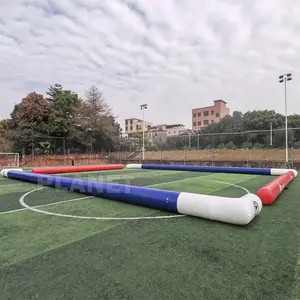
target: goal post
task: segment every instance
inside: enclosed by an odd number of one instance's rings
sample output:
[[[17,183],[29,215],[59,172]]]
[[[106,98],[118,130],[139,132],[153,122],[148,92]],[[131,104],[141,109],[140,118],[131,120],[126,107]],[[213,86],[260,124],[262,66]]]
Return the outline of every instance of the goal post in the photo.
[[[0,169],[4,167],[13,167],[18,168],[19,166],[19,153],[4,153],[0,152]]]

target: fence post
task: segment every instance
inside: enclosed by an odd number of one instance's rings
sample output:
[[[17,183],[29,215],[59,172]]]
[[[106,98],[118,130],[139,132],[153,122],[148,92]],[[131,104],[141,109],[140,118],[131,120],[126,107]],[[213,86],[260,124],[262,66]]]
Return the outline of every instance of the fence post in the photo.
[[[249,131],[247,134],[247,146],[248,144],[247,151],[247,167],[249,167],[250,161],[249,163],[250,159],[250,155],[249,142],[250,144],[249,135]]]
[[[292,170],[294,167],[294,131],[292,128],[292,150],[291,148],[292,152]]]
[[[186,166],[186,149],[184,149],[184,163]]]
[[[291,168],[294,169],[294,147],[293,144],[291,149],[292,151],[292,164]]]
[[[214,133],[212,136],[212,166],[214,166]]]
[[[250,161],[249,157],[250,159],[250,154],[249,147],[247,149],[247,167],[249,167],[249,159]]]
[[[66,154],[66,140],[64,136],[63,141],[63,153],[65,157]]]
[[[162,155],[162,150],[160,151],[161,153],[160,162],[162,165],[162,159],[163,153]]]

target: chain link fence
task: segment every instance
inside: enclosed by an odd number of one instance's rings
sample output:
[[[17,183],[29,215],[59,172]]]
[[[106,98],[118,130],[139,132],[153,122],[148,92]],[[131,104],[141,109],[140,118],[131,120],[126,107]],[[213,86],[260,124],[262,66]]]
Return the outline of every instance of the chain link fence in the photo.
[[[97,141],[83,144],[73,139],[72,140],[62,137],[55,137],[48,135],[32,135],[27,150],[19,150],[21,166],[38,166],[42,165],[47,166],[58,166],[76,164],[95,164],[107,162],[108,152],[103,151],[100,147],[97,147]]]
[[[218,162],[243,162],[244,165],[251,166],[251,162],[267,161],[278,162],[286,162],[286,138],[285,129],[275,129],[271,131],[267,130],[227,133],[189,134],[173,136],[168,136],[167,132],[160,132],[155,136],[151,135],[151,138],[145,133],[145,161],[159,163],[171,163],[169,162],[188,164],[191,162],[202,162],[205,164],[213,165]],[[61,156],[69,162],[68,158],[81,155],[80,161],[86,160],[90,163],[98,162],[101,157],[105,162],[118,163],[142,162],[142,157],[143,143],[142,136],[123,138],[120,137],[114,140],[111,145],[104,150],[97,144],[97,141],[91,139],[90,143],[83,145],[78,141],[70,141],[66,138],[41,135],[34,135],[31,139],[31,147],[27,153],[21,153],[22,158],[30,159],[32,163],[39,157],[48,156]],[[300,162],[300,128],[290,128],[288,131],[288,162],[293,166],[294,162]]]
[[[145,161],[161,162],[174,161],[185,163],[192,161],[199,161],[208,162],[213,165],[215,162],[226,161],[242,161],[249,165],[251,161],[261,161],[286,162],[286,136],[285,129],[275,129],[273,130],[256,130],[244,132],[227,133],[193,134],[174,136],[168,136],[166,132],[150,139],[145,134]],[[118,145],[117,150],[109,153],[109,161],[114,162],[141,162],[142,158],[142,148],[141,137],[130,137],[126,138],[121,138],[116,141]],[[288,160],[292,165],[296,161],[300,161],[300,128],[290,128],[288,131]]]

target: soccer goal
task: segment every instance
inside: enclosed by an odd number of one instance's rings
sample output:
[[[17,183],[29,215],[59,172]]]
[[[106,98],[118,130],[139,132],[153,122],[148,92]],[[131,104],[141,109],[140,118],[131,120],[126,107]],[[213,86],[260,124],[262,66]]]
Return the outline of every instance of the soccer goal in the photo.
[[[19,166],[19,153],[1,153],[0,151],[0,168],[5,167],[14,167],[18,168]]]

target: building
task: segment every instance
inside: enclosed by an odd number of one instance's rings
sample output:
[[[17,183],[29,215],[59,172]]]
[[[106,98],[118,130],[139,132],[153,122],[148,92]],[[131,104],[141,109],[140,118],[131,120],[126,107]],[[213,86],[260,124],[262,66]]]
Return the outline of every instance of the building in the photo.
[[[183,129],[185,130],[181,130],[179,133],[180,136],[185,135],[190,135],[194,132],[190,129]]]
[[[149,127],[149,131],[153,131],[158,130],[166,131],[167,136],[177,136],[181,134],[181,132],[186,130],[185,126],[182,124],[169,124],[171,125],[165,124],[160,124],[155,126]]]
[[[218,122],[223,118],[228,115],[229,115],[229,109],[226,105],[227,103],[220,99],[214,101],[214,105],[210,106],[192,109],[192,129],[193,131],[197,131],[202,128],[210,124],[213,124]]]
[[[147,129],[152,126],[152,123],[150,122],[145,121],[143,122],[143,120],[135,118],[131,118],[129,119],[125,119],[125,133],[129,135],[137,133],[143,131],[143,124],[144,122],[144,131],[145,131],[149,130]]]
[[[146,134],[146,136],[151,146],[157,146],[165,144],[167,141],[167,131],[159,128],[155,129],[151,128]]]
[[[185,127],[183,124],[169,124],[171,125],[165,124],[160,124],[162,125],[157,125],[156,127],[167,132],[167,136],[176,136],[180,135],[180,132],[187,129]]]
[[[120,135],[120,138],[125,139],[123,138],[128,138],[128,136],[129,138],[128,133],[123,133],[123,131]]]

